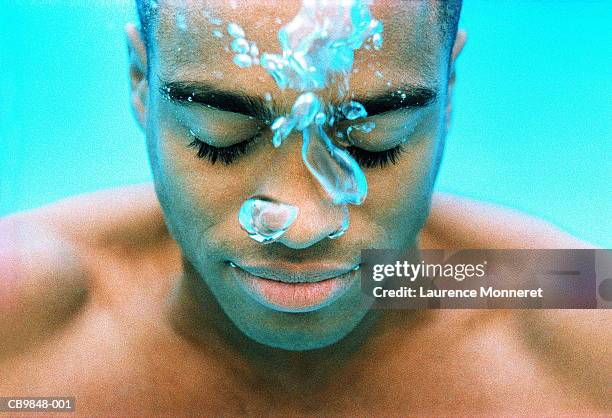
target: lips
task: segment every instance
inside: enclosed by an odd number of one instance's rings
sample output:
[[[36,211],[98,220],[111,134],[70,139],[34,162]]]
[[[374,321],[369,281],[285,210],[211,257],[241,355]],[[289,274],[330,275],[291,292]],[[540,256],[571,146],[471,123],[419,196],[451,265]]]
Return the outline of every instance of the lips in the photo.
[[[308,270],[292,271],[285,269],[277,269],[235,266],[231,271],[243,289],[253,298],[265,306],[279,311],[296,313],[314,311],[330,304],[347,291],[357,273],[353,268],[340,268],[321,270]]]

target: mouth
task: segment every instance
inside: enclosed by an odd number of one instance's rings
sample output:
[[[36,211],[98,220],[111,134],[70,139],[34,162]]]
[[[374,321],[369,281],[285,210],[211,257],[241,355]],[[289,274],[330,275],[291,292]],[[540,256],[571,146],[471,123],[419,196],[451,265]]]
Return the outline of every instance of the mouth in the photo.
[[[243,290],[258,302],[269,308],[283,312],[298,313],[308,312],[320,309],[332,303],[345,293],[350,287],[358,273],[358,267],[317,270],[302,270],[298,272],[282,269],[275,270],[266,268],[244,267],[232,264],[231,272]]]

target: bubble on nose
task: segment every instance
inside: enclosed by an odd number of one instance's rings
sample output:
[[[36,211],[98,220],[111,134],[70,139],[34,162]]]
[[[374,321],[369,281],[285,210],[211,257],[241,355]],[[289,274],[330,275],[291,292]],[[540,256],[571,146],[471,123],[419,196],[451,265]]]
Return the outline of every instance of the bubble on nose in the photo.
[[[333,203],[337,205],[344,205],[351,204],[358,205],[363,202],[367,194],[367,183],[365,175],[353,157],[345,150],[334,145],[324,130],[322,126],[310,125],[303,133],[302,157],[308,169],[331,198]]]
[[[253,197],[245,201],[241,207],[238,216],[239,222],[241,226],[247,233],[249,237],[262,244],[271,243],[280,239],[297,217],[299,211],[297,207],[266,197]]]

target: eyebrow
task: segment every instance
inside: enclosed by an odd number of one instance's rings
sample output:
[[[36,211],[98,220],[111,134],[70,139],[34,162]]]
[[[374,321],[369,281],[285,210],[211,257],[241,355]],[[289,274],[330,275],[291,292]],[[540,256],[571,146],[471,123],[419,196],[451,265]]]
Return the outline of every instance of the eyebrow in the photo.
[[[201,82],[177,81],[172,82],[162,82],[160,89],[161,94],[172,101],[183,104],[191,104],[195,103],[220,110],[242,114],[262,120],[266,120],[271,121],[276,111],[276,107],[272,101],[267,101],[260,97],[250,95],[237,91],[222,90],[210,84]]]
[[[267,101],[260,97],[249,95],[239,91],[223,90],[204,82],[181,81],[165,82],[161,81],[160,93],[171,101],[183,104],[191,104],[195,103],[220,110],[242,114],[256,118],[263,121],[272,121],[278,115],[283,114],[273,101]],[[402,109],[425,108],[437,100],[438,94],[435,89],[416,85],[405,85],[393,90],[382,90],[366,96],[362,98],[358,97],[352,98],[364,106],[369,116]]]
[[[388,112],[404,109],[413,109],[424,108],[434,103],[438,97],[437,91],[433,88],[415,85],[403,85],[405,86],[391,90],[380,91],[362,98],[356,97],[352,99],[364,105],[369,117]]]

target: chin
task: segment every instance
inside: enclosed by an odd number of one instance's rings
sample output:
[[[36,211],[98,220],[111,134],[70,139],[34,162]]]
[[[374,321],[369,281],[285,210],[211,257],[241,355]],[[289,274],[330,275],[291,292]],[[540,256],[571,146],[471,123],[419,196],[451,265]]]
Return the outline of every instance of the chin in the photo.
[[[305,313],[290,313],[274,312],[271,317],[264,318],[256,321],[251,317],[251,321],[240,322],[234,321],[239,330],[248,337],[258,343],[273,348],[291,351],[303,351],[320,349],[330,346],[339,342],[349,335],[359,324],[369,309],[368,305],[353,305],[350,310],[340,309],[334,309],[334,316],[327,312],[317,311]],[[333,305],[327,308],[339,308]]]

